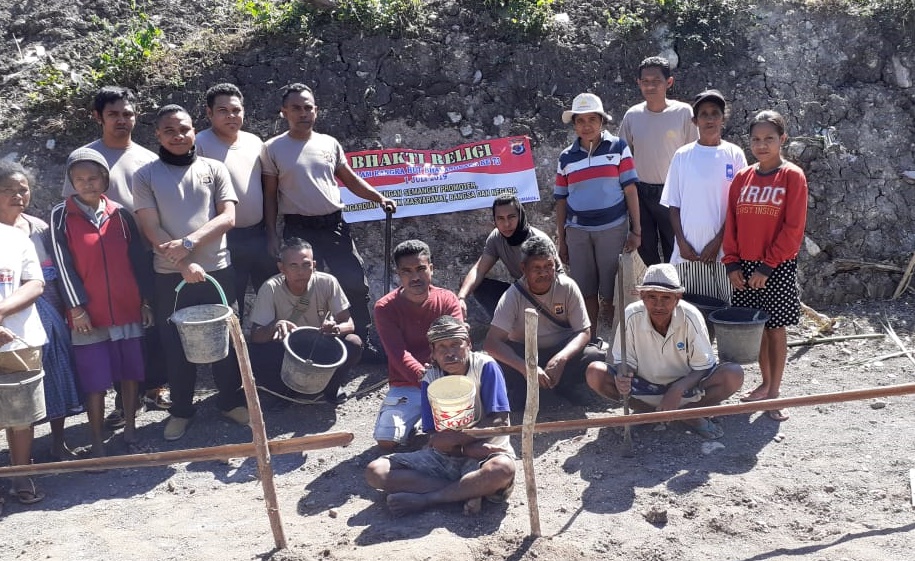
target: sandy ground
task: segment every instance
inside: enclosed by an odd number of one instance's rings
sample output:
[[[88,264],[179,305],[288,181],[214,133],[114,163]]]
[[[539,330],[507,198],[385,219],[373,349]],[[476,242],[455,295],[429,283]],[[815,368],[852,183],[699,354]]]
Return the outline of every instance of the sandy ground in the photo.
[[[271,439],[335,431],[350,431],[356,435],[351,446],[274,457],[275,480],[289,549],[275,552],[254,459],[210,461],[172,466],[38,477],[37,482],[49,495],[42,503],[25,507],[8,498],[2,520],[1,560],[184,560],[429,559],[433,560],[520,559],[744,560],[800,559],[864,561],[915,560],[915,519],[908,473],[915,467],[915,410],[911,396],[792,409],[790,420],[780,425],[758,413],[720,418],[726,433],[716,451],[681,425],[634,427],[635,458],[620,457],[621,434],[609,429],[538,435],[535,444],[535,464],[543,538],[531,539],[520,459],[517,488],[507,505],[486,504],[478,517],[463,517],[459,504],[396,519],[383,506],[383,495],[365,486],[362,469],[376,456],[370,434],[383,389],[352,399],[335,410],[328,405],[269,408],[264,414]],[[790,349],[784,397],[911,382],[915,368],[905,357],[854,367],[848,363],[898,350],[889,338]],[[250,430],[224,420],[216,411],[209,379],[200,377],[200,410],[185,439],[173,444],[160,439],[167,413],[152,410],[140,416],[142,448],[154,451],[250,441]],[[828,312],[841,317],[838,334],[882,331],[881,321],[889,321],[908,345],[914,320],[908,302],[862,304]],[[539,413],[542,421],[621,414],[620,407],[595,398],[585,409],[547,397]],[[347,387],[352,392],[384,379],[382,368],[362,366]],[[89,442],[85,415],[68,420],[68,441],[74,446]],[[41,426],[35,446],[35,461],[45,461],[49,444],[46,426]],[[113,453],[126,452],[119,431],[108,442]],[[750,366],[745,390],[758,383],[758,368]],[[0,439],[0,465],[8,462],[5,440]],[[790,339],[808,336],[810,329],[795,329]]]

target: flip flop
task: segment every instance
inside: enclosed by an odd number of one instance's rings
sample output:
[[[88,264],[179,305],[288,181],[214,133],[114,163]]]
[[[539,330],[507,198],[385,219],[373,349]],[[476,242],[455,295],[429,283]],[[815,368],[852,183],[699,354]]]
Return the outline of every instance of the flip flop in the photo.
[[[45,498],[45,494],[37,489],[34,483],[31,479],[28,479],[31,489],[25,488],[16,490],[15,488],[11,488],[9,492],[10,496],[16,498],[19,503],[25,505],[29,505],[37,503],[41,501]]]
[[[791,417],[784,414],[779,410],[770,410],[765,412],[767,416],[774,421],[779,422],[787,421]]]

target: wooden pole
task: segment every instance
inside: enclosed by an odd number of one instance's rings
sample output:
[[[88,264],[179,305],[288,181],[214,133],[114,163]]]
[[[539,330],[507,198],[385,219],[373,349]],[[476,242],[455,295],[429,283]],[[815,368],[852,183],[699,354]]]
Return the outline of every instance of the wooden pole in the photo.
[[[870,333],[868,334],[858,334],[842,336],[826,337],[811,337],[807,339],[791,341],[787,343],[787,347],[810,346],[820,344],[839,342],[843,341],[861,339],[883,339],[887,335],[880,333]]]
[[[627,358],[627,347],[628,343],[626,327],[626,308],[616,309],[616,314],[619,320],[618,327],[618,332],[621,343],[621,359],[619,375],[625,378],[629,376]],[[631,433],[631,425],[627,424],[624,427],[624,434],[622,456],[626,458],[634,457],[633,445]],[[626,251],[619,255],[617,278],[618,276],[617,290],[622,293],[625,289],[624,280],[626,276]],[[622,396],[622,401],[624,416],[630,416],[630,391]],[[611,340],[606,362],[608,373],[612,372],[613,344]]]
[[[231,458],[250,457],[255,456],[255,445],[251,443],[242,443],[203,448],[199,448],[140,454],[126,455],[29,465],[13,466],[0,468],[0,478],[31,476],[76,472],[99,469],[116,469],[161,466],[195,461],[226,460]],[[346,445],[353,440],[353,433],[337,432],[268,442],[272,454],[286,454]]]
[[[271,456],[261,408],[253,376],[253,372],[244,338],[238,318],[234,314],[230,316],[229,329],[233,344],[235,348],[240,370],[242,383],[247,403],[254,444],[259,476],[262,485],[267,512],[275,543],[276,549],[285,549],[287,545],[279,509],[273,473]]]
[[[530,523],[530,536],[541,537],[538,500],[534,467],[534,454],[533,445],[536,421],[539,410],[539,402],[538,349],[537,341],[538,325],[538,313],[533,308],[526,308],[525,313],[525,354],[527,382],[526,402],[522,428],[522,459],[524,471]]]
[[[909,261],[902,278],[899,283],[892,297],[893,300],[898,299],[905,291],[908,286],[913,273],[913,269],[915,269],[915,253],[913,253]]]
[[[830,403],[835,403],[910,394],[915,394],[915,383],[897,385],[794,397],[771,399],[752,402],[637,414],[626,416],[619,416],[549,422],[535,425],[534,430],[539,433],[569,431],[586,429],[676,421],[711,416],[720,416]],[[509,427],[466,429],[465,433],[476,438],[486,438],[520,433],[520,427]]]

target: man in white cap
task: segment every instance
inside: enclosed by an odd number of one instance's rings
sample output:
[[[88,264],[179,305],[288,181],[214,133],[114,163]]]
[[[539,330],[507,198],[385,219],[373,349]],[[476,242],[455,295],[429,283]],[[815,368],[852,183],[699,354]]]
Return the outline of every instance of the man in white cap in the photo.
[[[628,393],[648,410],[664,411],[688,407],[703,407],[719,404],[741,388],[744,376],[741,366],[733,363],[718,363],[711,344],[702,314],[695,307],[681,299],[684,291],[675,267],[669,264],[659,264],[648,267],[641,285],[637,286],[642,300],[628,306],[625,311],[626,330],[627,376],[617,376],[621,359],[621,343],[618,329],[613,348],[614,367],[611,371],[605,363],[595,362],[590,364],[586,373],[587,384],[604,398],[617,399]],[[703,438],[714,439],[723,436],[723,428],[706,418],[683,421]]]
[[[431,349],[431,363],[422,379],[422,408],[423,430],[430,435],[429,444],[419,451],[389,454],[370,463],[365,470],[366,481],[373,487],[388,493],[386,501],[389,508],[396,515],[419,511],[432,506],[452,502],[465,502],[464,514],[475,514],[480,511],[483,496],[490,502],[505,502],[512,491],[515,471],[515,455],[507,436],[479,439],[467,435],[460,430],[438,430],[427,393],[430,384],[446,376],[467,376],[475,385],[473,420],[465,427],[509,426],[509,404],[502,371],[497,362],[485,354],[472,351],[469,330],[461,320],[445,314],[430,325],[427,336]]]
[[[562,112],[563,123],[573,123],[577,139],[560,154],[554,191],[559,257],[570,266],[570,275],[581,289],[591,327],[591,340],[596,341],[601,297],[604,302],[604,317],[607,324],[612,324],[614,312],[613,299],[618,256],[622,251],[631,252],[639,247],[641,232],[638,196],[635,185],[638,179],[630,151],[625,141],[610,134],[604,127],[612,119],[604,110],[600,98],[593,94],[583,92],[573,100],[572,109]]]

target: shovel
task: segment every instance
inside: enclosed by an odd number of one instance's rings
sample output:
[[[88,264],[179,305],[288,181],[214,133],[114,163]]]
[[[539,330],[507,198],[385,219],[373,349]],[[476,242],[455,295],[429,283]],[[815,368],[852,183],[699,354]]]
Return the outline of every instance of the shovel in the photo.
[[[621,363],[617,375],[622,376],[629,377],[627,358],[627,346],[626,327],[625,306],[623,303],[622,310],[616,310],[619,321],[618,332],[621,344],[620,348],[621,354]],[[623,294],[624,286],[624,281],[626,273],[624,256],[621,254],[619,257],[617,277],[617,289],[620,295],[619,301],[624,302]],[[624,436],[622,452],[623,457],[630,458],[634,456],[631,432],[631,426],[627,424],[624,427]],[[630,409],[629,405],[630,393],[626,393],[622,398],[624,416],[630,416]],[[610,368],[612,360],[612,350],[608,355],[608,369]]]
[[[392,272],[391,268],[392,238],[392,234],[393,210],[389,210],[388,208],[384,208],[385,216],[384,249],[384,294],[391,292],[391,276]]]

